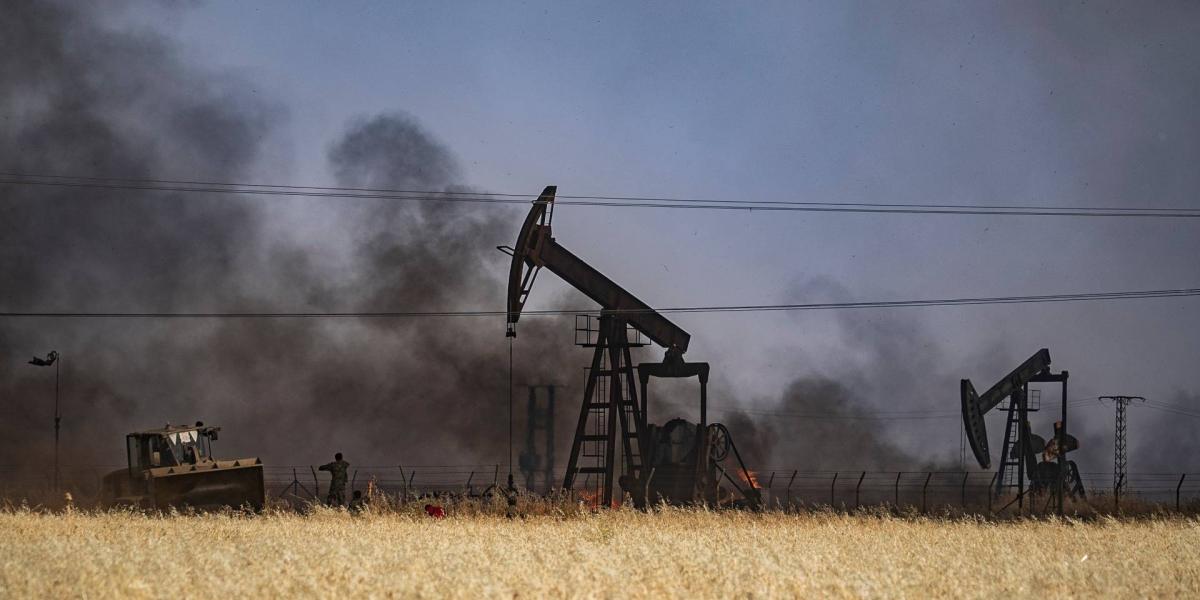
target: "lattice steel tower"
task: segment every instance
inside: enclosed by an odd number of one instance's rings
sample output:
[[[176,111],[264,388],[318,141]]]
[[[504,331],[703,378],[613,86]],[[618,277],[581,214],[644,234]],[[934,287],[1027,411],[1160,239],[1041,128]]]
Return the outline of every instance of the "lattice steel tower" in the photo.
[[[1127,447],[1126,443],[1127,423],[1126,409],[1129,404],[1134,401],[1144,402],[1146,398],[1134,396],[1100,396],[1101,401],[1107,400],[1112,402],[1115,408],[1114,472],[1113,479],[1114,493],[1119,493],[1119,489],[1123,484],[1126,473],[1127,459]]]

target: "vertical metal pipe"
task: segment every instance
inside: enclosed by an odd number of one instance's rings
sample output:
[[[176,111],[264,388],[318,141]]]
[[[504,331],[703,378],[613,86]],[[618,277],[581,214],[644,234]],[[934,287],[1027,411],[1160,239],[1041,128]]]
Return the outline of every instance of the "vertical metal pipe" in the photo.
[[[398,465],[397,467],[399,471],[401,483],[402,485],[403,501],[407,501],[408,495],[407,478],[404,471],[402,465]]]
[[[794,470],[789,481],[786,492],[787,505],[790,507],[791,506],[790,495],[790,489],[799,470]]]
[[[1058,442],[1058,459],[1057,510],[1059,517],[1064,516],[1065,508],[1065,495],[1066,459],[1065,440],[1067,435],[1068,415],[1068,383],[1069,373],[1065,369],[1061,374],[1062,378],[1061,418],[1062,422]]]
[[[994,494],[991,492],[992,488],[999,476],[999,472],[997,472],[989,483],[988,488],[988,510],[989,514],[994,514],[993,510],[993,506]]]
[[[1186,477],[1186,473],[1181,475],[1175,491],[1176,508],[1177,512],[1180,511],[1180,491]]]
[[[964,472],[963,477],[961,491],[961,505],[965,513],[966,507],[966,486],[969,474],[968,472]]]
[[[857,509],[860,504],[860,490],[861,486],[866,474],[865,470],[860,476],[856,486],[855,493],[855,508]]]
[[[1117,484],[1114,490],[1114,512],[1119,512],[1119,508],[1120,490],[1123,486],[1124,480],[1124,474],[1122,474],[1119,479]]]
[[[899,485],[902,473],[904,472],[898,472],[895,482],[894,489],[894,504],[897,510],[899,509]]]
[[[932,472],[928,472],[923,488],[922,497],[922,512],[925,513],[927,512],[927,489],[929,484],[932,477]]]
[[[1018,461],[1018,514],[1022,511],[1024,502],[1025,478],[1026,449],[1029,444],[1027,433],[1028,425],[1028,397],[1026,384],[1015,390],[1013,398],[1018,400],[1018,407],[1019,420],[1017,437]],[[1003,461],[1008,457],[1002,457]]]
[[[546,492],[550,492],[553,488],[556,460],[554,449],[556,436],[554,425],[555,421],[555,384],[547,385],[547,402],[545,415],[545,452],[546,460],[544,477]]]
[[[642,377],[639,372],[642,409],[641,414],[642,422],[638,424],[640,432],[645,436],[647,429],[649,404],[648,397],[648,377]],[[641,453],[646,451],[639,446]]]
[[[625,334],[623,322],[609,315],[603,328],[607,329],[608,339],[609,371],[608,396],[608,413],[606,417],[607,434],[604,461],[604,468],[602,493],[600,502],[602,506],[609,508],[613,506],[616,469],[615,465],[617,440],[617,432],[624,408],[621,404],[623,394],[621,388],[620,371],[622,360],[621,344]]]
[[[54,487],[56,494],[60,492],[59,449],[60,427],[61,419],[59,397],[59,371],[62,360],[61,354],[55,362],[55,417],[54,421],[55,431],[54,462]]]

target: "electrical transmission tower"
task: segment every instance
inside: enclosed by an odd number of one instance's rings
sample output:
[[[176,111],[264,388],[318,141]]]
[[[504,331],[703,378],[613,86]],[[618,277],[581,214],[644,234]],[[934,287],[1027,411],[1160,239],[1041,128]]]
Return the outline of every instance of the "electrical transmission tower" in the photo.
[[[1127,423],[1126,408],[1132,402],[1137,401],[1144,402],[1146,398],[1134,396],[1100,396],[1101,401],[1107,400],[1112,402],[1115,408],[1114,474],[1113,478],[1114,494],[1119,494],[1125,478],[1127,462],[1127,447],[1126,443]]]

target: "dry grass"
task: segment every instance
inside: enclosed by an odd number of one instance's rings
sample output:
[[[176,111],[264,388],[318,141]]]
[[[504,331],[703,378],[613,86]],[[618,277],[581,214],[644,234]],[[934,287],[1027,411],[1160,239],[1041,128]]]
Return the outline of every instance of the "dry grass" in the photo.
[[[514,520],[487,514],[466,514],[435,521],[413,512],[359,515],[321,509],[308,514],[153,516],[131,513],[42,513],[25,510],[0,511],[0,597],[161,597],[182,592],[189,597],[371,596],[376,597],[582,596],[755,597],[878,596],[899,597],[976,596],[1044,596],[1196,597],[1200,592],[1200,521],[1192,519],[991,522],[822,513],[794,515],[675,510],[646,514],[625,510],[597,514],[544,515]]]

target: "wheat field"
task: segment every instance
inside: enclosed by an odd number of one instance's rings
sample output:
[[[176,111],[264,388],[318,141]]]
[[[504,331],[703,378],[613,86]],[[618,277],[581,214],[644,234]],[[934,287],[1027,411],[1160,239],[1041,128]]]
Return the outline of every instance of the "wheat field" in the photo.
[[[307,514],[149,516],[137,513],[43,513],[20,509],[0,511],[0,595],[7,597],[224,597],[609,597],[962,597],[1037,596],[1196,597],[1200,592],[1200,521],[1188,518],[1077,521],[1033,520],[998,522],[823,513],[797,514],[665,510],[647,514],[629,510],[512,518],[483,514],[455,515],[437,521],[418,512],[356,515],[321,508]]]

